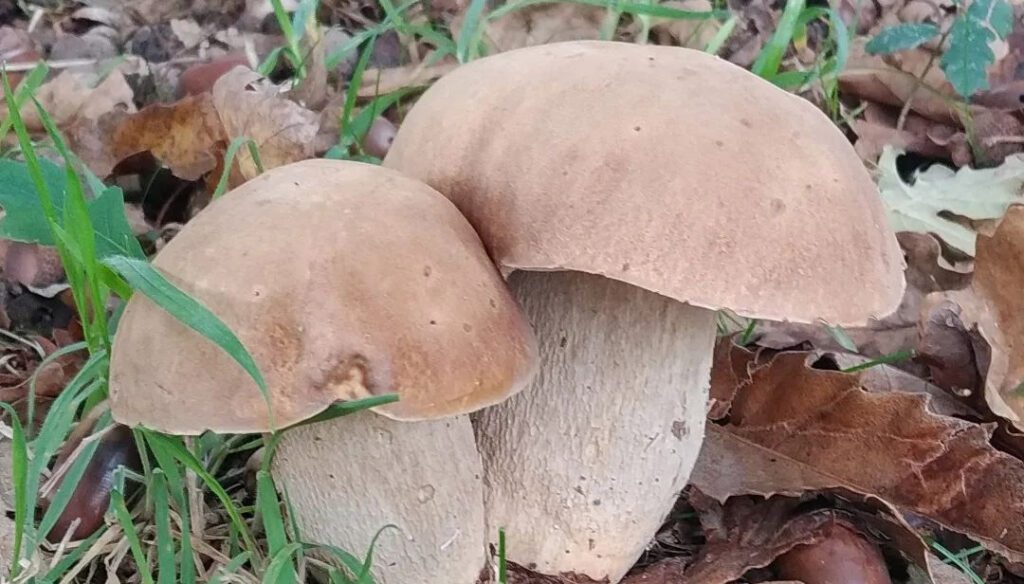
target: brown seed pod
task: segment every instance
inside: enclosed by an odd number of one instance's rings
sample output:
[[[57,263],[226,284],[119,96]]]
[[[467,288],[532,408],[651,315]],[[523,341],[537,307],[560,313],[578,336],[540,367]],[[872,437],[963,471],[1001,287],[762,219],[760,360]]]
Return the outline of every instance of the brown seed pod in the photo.
[[[397,131],[396,126],[387,119],[379,115],[372,124],[363,141],[363,148],[366,153],[372,156],[383,159],[387,154],[396,135]]]
[[[52,529],[46,535],[48,541],[55,543],[62,540],[75,521],[80,520],[70,538],[72,542],[89,536],[102,526],[114,485],[114,472],[122,466],[138,472],[142,465],[131,428],[116,424],[104,431],[97,447],[71,497]],[[85,433],[76,429],[65,446],[65,451],[56,463],[57,473],[49,493],[55,494],[63,481],[64,475],[73,463],[69,459],[78,455],[77,451]],[[95,420],[83,420],[83,424],[92,424]],[[49,496],[45,502],[49,504]]]
[[[178,93],[182,96],[199,94],[211,91],[213,86],[218,79],[236,66],[250,67],[250,63],[244,54],[231,53],[208,62],[193,65],[184,70],[179,78],[178,85]]]
[[[809,584],[892,584],[885,562],[877,546],[853,529],[838,523],[832,526],[825,539],[815,544],[797,546],[777,559],[775,564],[777,575],[780,579],[799,581]]]

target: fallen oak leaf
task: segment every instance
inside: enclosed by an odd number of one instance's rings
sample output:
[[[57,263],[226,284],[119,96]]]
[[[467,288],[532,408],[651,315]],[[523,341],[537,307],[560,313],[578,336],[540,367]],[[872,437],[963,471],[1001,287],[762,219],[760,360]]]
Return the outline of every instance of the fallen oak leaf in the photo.
[[[96,125],[74,128],[69,134],[69,140],[80,157],[95,174],[101,177],[109,176],[120,162],[136,154],[149,151],[177,176],[187,180],[197,180],[216,167],[219,152],[226,148],[226,136],[212,98],[208,93],[186,97],[171,104],[151,104],[133,115],[115,111],[102,117]]]
[[[228,141],[240,137],[251,139],[256,144],[264,170],[313,157],[316,136],[319,128],[319,118],[317,114],[279,95],[276,87],[270,88],[260,85],[262,77],[257,73],[245,67],[236,67],[219,78],[214,84],[212,91],[212,101]],[[234,159],[245,181],[259,175],[259,170],[247,149],[240,149]]]
[[[988,405],[995,414],[1007,419],[1019,429],[1024,429],[1024,394],[1021,390],[1024,379],[1024,302],[1019,293],[1024,287],[1024,206],[1014,205],[1008,209],[992,236],[979,235],[974,277],[970,289],[935,295],[932,299],[936,304],[947,299],[960,306],[959,316],[967,330],[977,330],[989,345],[988,363],[982,365],[985,369],[985,395]]]
[[[35,98],[49,115],[58,128],[64,129],[74,123],[83,123],[96,120],[101,116],[111,111],[135,112],[133,91],[120,71],[114,70],[100,80],[94,73],[74,70],[65,70],[54,78],[41,85],[34,93]],[[20,113],[27,128],[33,132],[41,132],[45,130],[35,106],[31,101],[22,105]],[[0,107],[0,118],[7,118],[7,107]]]
[[[962,105],[961,100],[938,67],[927,68],[933,54],[921,47],[885,56],[871,55],[865,50],[866,39],[856,39],[851,45],[851,51],[847,66],[838,75],[839,88],[842,94],[901,108],[910,100],[910,111],[935,122],[951,125],[962,126],[958,109]]]
[[[972,220],[988,220],[1001,218],[1011,204],[1024,201],[1020,191],[1024,183],[1024,156],[1009,156],[1001,166],[990,169],[976,169],[965,167],[956,171],[940,165],[934,165],[915,174],[913,184],[904,183],[897,166],[898,149],[887,148],[880,159],[876,173],[879,192],[891,224],[894,230],[934,234],[949,246],[974,257],[977,232],[958,221],[948,218],[949,213]]]
[[[862,388],[859,375],[812,368],[819,355],[805,352],[780,353],[755,365],[753,353],[734,346],[732,352],[746,353],[752,365],[749,378],[738,387],[726,419],[708,425],[706,441],[690,481],[715,498],[737,492],[794,494],[809,490],[839,488],[882,499],[901,511],[914,512],[948,529],[964,534],[1016,562],[1024,557],[1024,462],[991,447],[992,427],[930,412],[928,395],[897,392],[871,393]],[[735,371],[735,362],[724,365]]]
[[[362,98],[372,98],[384,95],[410,87],[418,87],[427,85],[458,67],[458,63],[453,59],[447,58],[433,64],[429,64],[425,61],[415,64],[383,69],[366,69],[356,96]]]

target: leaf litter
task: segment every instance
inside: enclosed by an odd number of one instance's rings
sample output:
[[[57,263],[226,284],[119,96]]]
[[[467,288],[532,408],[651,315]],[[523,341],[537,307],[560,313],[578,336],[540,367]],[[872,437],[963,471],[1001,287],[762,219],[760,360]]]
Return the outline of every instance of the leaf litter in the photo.
[[[1024,76],[1024,30],[1019,3],[975,0],[959,12],[951,2],[917,0],[831,1],[853,36],[843,69],[798,84],[794,91],[829,110],[873,172],[907,260],[907,292],[896,313],[847,331],[784,323],[756,323],[742,348],[723,336],[716,350],[706,442],[697,468],[676,509],[626,583],[798,582],[802,557],[855,555],[847,575],[871,565],[865,582],[940,583],[977,582],[936,546],[961,554],[981,543],[985,551],[958,559],[990,582],[1024,582],[1022,431],[1019,300],[1024,214],[1021,210]],[[21,65],[41,57],[81,59],[85,64],[52,69],[34,94],[68,138],[76,155],[97,177],[120,188],[91,192],[90,217],[110,232],[131,235],[102,243],[107,251],[154,252],[210,200],[222,176],[231,189],[266,169],[330,152],[336,143],[380,159],[416,92],[462,64],[454,48],[471,3],[459,0],[408,9],[401,28],[383,32],[355,93],[355,121],[342,119],[360,49],[351,39],[390,17],[384,2],[323,2],[318,13],[323,25],[305,27],[299,45],[310,74],[297,84],[289,80],[297,64],[272,51],[287,44],[269,1],[214,3],[91,0],[71,12],[42,13],[53,33],[26,20],[0,31],[0,60]],[[68,354],[40,368],[43,358],[83,337],[47,232],[30,184],[0,180],[4,322],[16,339],[4,339],[0,390],[23,416],[29,377],[37,371],[38,417],[82,365],[82,354]],[[780,24],[783,2],[730,1],[726,18],[709,21],[649,17],[576,2],[527,3],[515,10],[489,3],[480,30],[481,54],[583,37],[709,48],[740,66],[751,67]],[[807,17],[782,59],[791,72],[809,73],[835,52],[826,20]],[[105,576],[132,581],[131,553],[117,525],[111,525],[77,570],[106,563]],[[230,561],[217,542],[228,537],[227,523],[214,504],[196,551],[213,566]],[[510,583],[565,584],[571,581],[510,565]],[[701,0],[669,0],[662,7],[706,12],[713,4]],[[31,103],[21,109],[34,133],[43,129]],[[55,166],[47,172],[59,205],[64,195]],[[260,162],[243,145],[226,161],[230,144],[250,138]],[[110,46],[132,59],[108,59]],[[826,108],[832,82],[839,102]],[[281,3],[292,14],[301,2]],[[11,81],[25,80],[25,67]]]

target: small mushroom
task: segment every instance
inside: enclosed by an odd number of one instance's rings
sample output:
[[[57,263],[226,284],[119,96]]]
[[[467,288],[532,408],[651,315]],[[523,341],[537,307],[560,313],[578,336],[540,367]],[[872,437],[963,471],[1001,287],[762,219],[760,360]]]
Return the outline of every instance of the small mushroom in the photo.
[[[526,385],[536,368],[536,345],[528,324],[470,225],[451,203],[435,191],[392,170],[369,164],[316,159],[274,168],[219,198],[198,214],[156,255],[153,265],[224,321],[253,355],[267,383],[273,409],[273,420],[255,382],[227,355],[139,294],[126,305],[114,342],[110,378],[110,408],[116,421],[176,434],[265,432],[304,422],[334,403],[398,393],[399,401],[347,416],[286,429],[271,465],[279,486],[286,489],[304,541],[334,545],[363,558],[377,532],[389,524],[399,529],[383,531],[374,550],[376,583],[472,584],[487,562],[481,463],[467,413],[500,402]]]
[[[540,344],[541,368],[530,388],[472,416],[484,464],[489,535],[505,528],[508,560],[546,574],[574,573],[617,583],[643,552],[686,484],[703,439],[716,310],[726,307],[751,318],[856,325],[894,311],[903,295],[903,260],[870,176],[846,137],[815,106],[724,60],[696,50],[600,41],[576,41],[519,49],[483,58],[456,69],[427,90],[405,118],[383,164],[427,183],[451,199],[475,227],[532,322]]]

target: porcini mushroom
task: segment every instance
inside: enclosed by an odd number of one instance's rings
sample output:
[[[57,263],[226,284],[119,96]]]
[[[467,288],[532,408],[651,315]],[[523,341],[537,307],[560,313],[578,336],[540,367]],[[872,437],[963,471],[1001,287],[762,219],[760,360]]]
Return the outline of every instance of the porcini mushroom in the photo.
[[[177,434],[264,432],[305,421],[335,402],[397,392],[399,401],[326,422],[311,423],[284,431],[273,467],[279,485],[287,490],[304,541],[336,545],[362,558],[378,530],[393,523],[401,532],[384,531],[374,551],[377,583],[472,584],[486,563],[481,466],[467,412],[501,401],[525,385],[535,369],[536,347],[531,330],[472,228],[449,201],[431,189],[392,170],[355,162],[309,160],[273,169],[219,198],[196,216],[155,258],[153,265],[225,322],[253,355],[267,383],[273,407],[273,426],[257,384],[227,355],[140,294],[129,300],[117,331],[111,365],[110,409],[117,422]]]
[[[540,343],[541,368],[530,388],[472,417],[484,462],[488,533],[506,528],[508,559],[547,574],[573,573],[617,583],[643,552],[687,481],[702,441],[717,309],[728,308],[752,318],[854,325],[895,310],[903,293],[902,258],[871,179],[844,135],[815,106],[719,58],[695,50],[599,41],[578,41],[537,46],[490,56],[457,68],[426,91],[402,123],[384,164],[427,183],[451,199],[474,226],[531,320]]]

